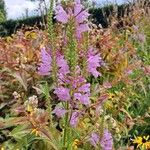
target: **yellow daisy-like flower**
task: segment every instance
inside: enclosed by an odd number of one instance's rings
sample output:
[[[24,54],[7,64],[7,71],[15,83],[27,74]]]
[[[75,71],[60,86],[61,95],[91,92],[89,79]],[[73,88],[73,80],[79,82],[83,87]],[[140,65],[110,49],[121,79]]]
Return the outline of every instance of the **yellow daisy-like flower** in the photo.
[[[115,94],[111,93],[109,93],[109,95],[108,99],[114,100],[115,96]]]
[[[141,150],[146,150],[150,149],[150,139],[149,141],[150,136],[148,135],[149,136],[137,137],[133,140],[134,145],[135,144],[137,144],[137,148],[139,148],[139,147],[143,149]]]
[[[73,150],[77,150],[78,146],[79,144],[80,146],[80,141],[77,139],[75,139],[72,145]]]

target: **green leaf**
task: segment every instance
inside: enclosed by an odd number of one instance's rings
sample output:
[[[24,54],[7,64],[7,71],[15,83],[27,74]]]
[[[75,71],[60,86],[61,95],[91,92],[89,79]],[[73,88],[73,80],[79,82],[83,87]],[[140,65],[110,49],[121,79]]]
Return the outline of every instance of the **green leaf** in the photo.
[[[18,126],[11,131],[9,135],[13,137],[17,140],[20,140],[29,133],[30,133],[30,130],[29,130],[27,125],[20,125]]]

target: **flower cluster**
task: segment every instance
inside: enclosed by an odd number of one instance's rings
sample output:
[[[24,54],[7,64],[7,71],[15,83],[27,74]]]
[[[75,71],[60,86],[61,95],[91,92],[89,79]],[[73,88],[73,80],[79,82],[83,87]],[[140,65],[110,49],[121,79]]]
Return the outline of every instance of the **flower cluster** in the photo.
[[[90,29],[87,23],[86,24],[87,20],[87,17],[88,19],[89,13],[85,10],[84,10],[82,5],[81,4],[80,0],[75,0],[75,4],[74,4],[73,8],[70,8],[66,10],[65,11],[61,4],[57,5],[56,8],[55,12],[57,21],[62,22],[60,23],[66,24],[71,20],[73,20],[75,23],[76,31],[75,29],[76,36],[79,40],[81,37],[81,35],[82,33],[87,31],[90,30]]]
[[[99,144],[100,146],[103,150],[112,150],[113,145],[113,141],[111,133],[106,129],[105,128],[103,135],[101,139],[100,137],[97,133],[93,132],[90,137],[90,143],[95,147],[97,147]]]
[[[91,77],[98,78],[101,74],[98,69],[103,65],[102,59],[95,48],[92,46],[88,46],[86,52],[82,52],[80,45],[81,45],[80,39],[81,39],[84,32],[89,31],[89,26],[87,22],[88,14],[87,10],[84,10],[80,0],[75,0],[75,3],[69,7],[63,8],[62,4],[59,4],[56,6],[55,15],[56,20],[64,25],[70,25],[70,24],[74,26],[72,34],[76,35],[73,36],[74,40],[72,41],[69,37],[66,42],[66,45],[74,45],[66,52],[72,55],[66,55],[65,48],[62,52],[57,46],[56,55],[56,59],[57,75],[57,84],[54,88],[54,93],[57,97],[59,101],[52,112],[60,119],[64,117],[69,122],[71,127],[75,128],[77,127],[81,117],[85,117],[83,116],[86,115],[86,109],[90,108],[92,102],[91,99],[91,83],[87,80],[86,76]],[[39,74],[44,75],[48,75],[52,74],[53,67],[52,51],[44,48],[41,51],[41,63],[39,67]],[[90,139],[91,145],[96,146],[100,141],[101,147],[105,150],[110,150],[106,148],[109,146],[112,147],[112,138],[110,133],[106,129],[101,140],[99,135],[93,132]],[[85,57],[84,58],[86,65],[82,66],[81,62],[77,59],[77,63],[73,63],[69,63],[71,58],[70,59],[66,56],[73,56],[72,54],[78,54],[77,58],[81,58]],[[73,50],[76,53],[72,53]],[[71,65],[75,65],[72,67]],[[83,74],[87,74],[87,76]]]
[[[150,136],[148,135],[149,136],[145,136],[141,137],[139,136],[134,139],[133,138],[133,143],[136,144],[137,144],[137,148],[141,147],[143,149],[149,149],[150,147]]]
[[[59,100],[63,102],[67,102],[68,101],[70,105],[69,104],[70,109],[74,109],[79,107],[77,106],[81,104],[88,107],[90,104],[90,83],[88,83],[81,73],[81,70],[79,66],[76,67],[74,75],[71,74],[70,71],[67,61],[65,60],[63,55],[58,52],[57,55],[57,63],[58,73],[57,71],[58,86],[54,88],[54,93],[58,96]],[[88,72],[96,78],[101,75],[100,74],[97,70],[97,68],[101,66],[102,62],[100,55],[95,53],[94,49],[90,48],[88,51],[87,60],[87,72]],[[47,52],[45,48],[44,47],[41,51],[41,60],[42,60],[41,64],[39,68],[39,73],[42,75],[50,75],[50,74],[52,70],[52,62],[51,51]],[[63,117],[66,112],[65,108],[61,107],[56,107],[54,111],[53,112],[59,117]],[[76,111],[72,113],[72,118],[71,116],[70,124],[75,127],[77,123],[77,119],[80,113]]]

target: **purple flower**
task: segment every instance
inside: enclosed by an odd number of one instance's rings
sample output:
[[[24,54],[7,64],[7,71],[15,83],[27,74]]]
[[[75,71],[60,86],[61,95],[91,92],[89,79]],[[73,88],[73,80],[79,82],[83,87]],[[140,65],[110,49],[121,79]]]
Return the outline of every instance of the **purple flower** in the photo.
[[[100,142],[101,146],[103,150],[112,150],[113,146],[113,139],[111,133],[106,129],[105,128],[103,136]]]
[[[39,69],[38,67],[39,74],[44,75],[49,75],[51,70],[51,67],[52,59],[50,55],[45,49],[46,48],[42,48],[41,51],[41,63]]]
[[[76,35],[79,40],[81,38],[81,34],[84,32],[89,31],[90,29],[87,23],[84,22],[87,21],[88,16],[89,18],[89,13],[85,10],[83,10],[83,6],[81,4],[80,0],[77,0],[74,7],[74,13],[76,25]]]
[[[82,10],[77,14],[78,15],[74,14],[76,17],[77,24],[78,22],[79,24],[82,23],[87,20],[87,19],[89,15],[89,13],[85,10],[82,11]],[[79,4],[76,6],[75,4],[75,8],[76,7],[80,7],[78,6]],[[80,5],[81,5],[82,4],[80,4]]]
[[[54,92],[58,97],[59,99],[63,101],[67,101],[70,100],[70,93],[69,95],[70,89],[62,87],[57,87],[59,88],[56,88]]]
[[[56,106],[54,110],[53,109],[53,113],[55,113],[58,118],[61,118],[65,115],[66,111],[64,108]]]
[[[97,146],[98,143],[99,145],[100,138],[98,134],[94,132],[93,132],[90,137],[89,141],[91,144],[92,145],[95,147]]]
[[[73,88],[78,88],[79,84],[81,84],[85,82],[86,81],[85,78],[84,78],[81,76],[77,74],[77,77],[72,79],[72,82]]]
[[[59,68],[58,69],[59,73],[65,75],[69,73],[70,71],[69,72],[69,67],[66,60],[65,61],[64,56],[61,55],[57,57],[57,64]]]
[[[74,13],[75,17],[76,16],[82,11],[83,7],[81,4],[80,0],[75,0]]]
[[[79,92],[85,92],[90,93],[90,83],[85,83],[87,84],[84,84],[80,87],[78,89]]]
[[[65,23],[67,23],[69,18],[69,16],[60,4],[56,6],[55,14],[56,14],[55,18],[60,22]]]
[[[75,93],[74,96],[75,99],[79,100],[82,104],[87,105],[91,104],[90,103],[89,95],[87,94]]]
[[[79,116],[79,112],[73,112],[71,116],[70,123],[71,126],[75,128],[77,125]]]
[[[90,83],[86,83],[86,79],[80,75],[80,71],[78,72],[77,73],[75,78],[72,78],[72,80],[71,84],[73,84],[74,91],[75,91],[74,95],[74,99],[77,100],[79,100],[81,104],[85,105],[89,105],[90,103],[90,97],[89,99],[90,93]]]
[[[89,15],[89,13],[85,10],[83,10],[83,7],[80,1],[81,0],[76,0],[74,6],[73,10],[71,7],[67,13],[60,4],[57,6],[56,7],[55,13],[56,15],[55,17],[57,20],[58,21],[65,24],[68,23],[69,19],[70,19],[74,18],[75,22],[76,30],[76,34],[77,38],[81,38],[81,34],[84,32],[88,31],[89,29],[88,24],[84,22],[88,20],[87,19]]]
[[[76,34],[77,38],[81,38],[81,34],[84,32],[91,30],[90,29],[88,25],[89,24],[81,24],[77,27],[76,32]]]
[[[97,71],[97,68],[101,66],[102,62],[102,60],[99,54],[95,54],[92,48],[91,47],[88,53],[88,58],[87,62],[88,68],[88,72],[90,73],[96,78],[101,75],[100,72]]]

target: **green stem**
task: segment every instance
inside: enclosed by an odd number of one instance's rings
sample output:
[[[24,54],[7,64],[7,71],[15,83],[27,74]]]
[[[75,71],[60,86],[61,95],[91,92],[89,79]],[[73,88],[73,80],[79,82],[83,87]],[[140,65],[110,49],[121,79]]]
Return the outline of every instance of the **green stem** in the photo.
[[[54,39],[55,35],[54,34],[53,19],[53,9],[55,0],[50,0],[50,7],[48,13],[48,19],[47,17],[48,22],[48,26],[47,31],[48,29],[49,42],[51,47],[52,53],[52,60],[53,58],[52,62],[53,74],[54,83],[56,83],[55,80],[56,82],[56,78],[57,70],[55,69],[56,67],[56,63],[55,46],[54,48],[55,43]],[[52,112],[51,107],[51,98],[49,92],[49,90],[45,91],[48,93],[46,93],[47,107],[47,111],[49,114],[49,127],[52,127],[52,121],[51,110]],[[46,83],[46,87],[48,90],[48,86]]]
[[[65,125],[63,139],[63,144],[65,149],[67,149],[66,144],[68,136],[68,128],[69,122],[68,124],[69,120],[69,114],[67,111],[65,118]],[[70,109],[69,108],[69,104],[67,101],[66,106],[66,110]]]
[[[54,38],[55,40],[55,35],[53,23],[53,9],[55,0],[50,0],[50,7],[48,15],[48,29],[49,41],[52,52],[52,69],[54,84],[57,85],[57,70],[56,55],[55,42]]]

